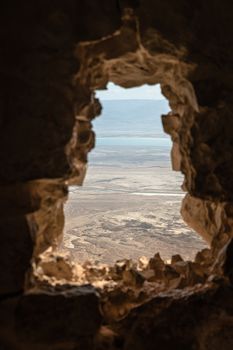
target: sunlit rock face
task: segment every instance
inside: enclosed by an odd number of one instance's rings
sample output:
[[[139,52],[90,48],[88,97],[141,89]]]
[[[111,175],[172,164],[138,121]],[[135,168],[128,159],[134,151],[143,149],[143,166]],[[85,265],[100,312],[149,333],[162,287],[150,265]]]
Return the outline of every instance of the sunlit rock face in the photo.
[[[191,4],[184,1],[121,0],[81,1],[77,0],[33,3],[27,0],[22,3],[3,4],[0,36],[1,40],[0,137],[1,234],[0,257],[0,341],[2,349],[155,349],[232,349],[233,312],[232,307],[232,208],[233,188],[232,182],[233,156],[232,96],[233,82],[232,75],[233,37],[232,18],[233,4],[229,1],[196,1]],[[164,130],[170,134],[173,142],[172,163],[175,170],[182,171],[185,177],[183,188],[188,194],[183,205],[182,215],[211,245],[211,250],[200,253],[192,264],[177,257],[168,266],[156,256],[148,264],[141,262],[140,268],[131,263],[117,263],[111,272],[92,266],[83,266],[77,269],[82,276],[81,280],[73,275],[73,267],[67,261],[60,263],[62,274],[53,266],[55,257],[42,264],[39,255],[49,248],[55,248],[61,240],[64,221],[63,204],[67,198],[67,184],[81,184],[85,175],[88,152],[95,146],[91,120],[102,111],[100,104],[94,97],[94,90],[106,87],[108,81],[127,87],[159,83],[165,96],[170,102],[171,112],[163,118]],[[77,284],[91,283],[103,276],[104,284],[97,286],[100,297],[92,288],[86,299],[76,288]],[[85,315],[85,329],[80,327],[80,297]],[[52,270],[57,274],[51,281],[44,275]],[[64,321],[67,313],[72,327],[68,328]],[[49,322],[51,333],[46,331],[45,322]],[[41,323],[35,319],[35,312],[39,312]],[[105,327],[100,328],[102,318]],[[64,270],[68,272],[64,279]]]

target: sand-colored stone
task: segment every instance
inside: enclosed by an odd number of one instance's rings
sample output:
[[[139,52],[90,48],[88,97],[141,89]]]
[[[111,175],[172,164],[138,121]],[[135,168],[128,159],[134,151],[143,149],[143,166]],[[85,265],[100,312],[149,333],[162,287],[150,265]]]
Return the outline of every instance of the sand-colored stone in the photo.
[[[15,350],[103,349],[104,338],[112,349],[139,350],[164,349],[230,350],[233,346],[232,334],[233,324],[232,293],[232,245],[233,159],[232,65],[233,49],[232,2],[227,0],[217,1],[198,1],[190,3],[186,1],[123,0],[36,2],[26,0],[22,2],[3,3],[0,36],[1,41],[0,134],[1,235],[0,242],[0,290],[2,298],[0,308],[0,348]],[[64,222],[63,204],[67,197],[69,184],[82,184],[86,171],[88,152],[95,146],[91,120],[101,112],[101,107],[94,94],[96,89],[105,88],[109,80],[125,88],[146,84],[161,84],[163,94],[170,101],[171,113],[163,117],[164,130],[171,135],[173,146],[171,154],[173,168],[185,174],[183,188],[188,194],[183,204],[182,214],[187,222],[210,243],[210,253],[206,251],[198,255],[195,262],[175,261],[170,265],[155,256],[147,264],[126,260],[111,267],[84,265],[74,277],[68,265],[64,263],[61,274],[53,261],[43,264],[47,274],[46,280],[33,277],[40,255],[50,248],[55,249],[61,240]],[[92,292],[81,291],[78,286],[86,282],[96,285],[101,297],[95,293],[94,287],[84,287]],[[106,326],[105,333],[101,327],[100,308]],[[52,265],[57,277],[49,277]],[[69,280],[72,274],[74,286]]]

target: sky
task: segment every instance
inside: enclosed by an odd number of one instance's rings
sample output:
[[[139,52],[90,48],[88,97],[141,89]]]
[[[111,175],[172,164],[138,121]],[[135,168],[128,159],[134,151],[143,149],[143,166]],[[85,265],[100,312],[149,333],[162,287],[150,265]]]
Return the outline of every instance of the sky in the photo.
[[[145,100],[146,99],[151,100],[155,99],[156,100],[161,100],[165,97],[161,94],[160,85],[145,85],[138,87],[126,89],[118,86],[113,83],[110,82],[107,87],[107,90],[97,90],[96,93],[96,97],[100,99],[101,100],[116,100],[141,99]]]

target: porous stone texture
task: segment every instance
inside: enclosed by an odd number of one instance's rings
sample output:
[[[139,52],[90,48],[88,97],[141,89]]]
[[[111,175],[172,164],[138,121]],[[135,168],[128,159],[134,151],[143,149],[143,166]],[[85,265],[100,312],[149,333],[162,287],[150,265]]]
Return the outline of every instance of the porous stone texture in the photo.
[[[232,239],[233,235],[232,229],[233,225],[232,206],[231,202],[224,201],[220,201],[204,200],[187,194],[183,200],[181,209],[181,213],[186,223],[202,236],[212,247],[214,254],[217,255],[220,250]]]
[[[217,349],[221,348],[227,350],[232,349],[232,330],[233,324],[232,311],[232,288],[226,287],[225,288],[212,285],[203,289],[196,289],[195,293],[187,291],[178,295],[162,293],[135,310],[125,319],[116,326],[118,333],[124,343],[124,350],[136,349],[139,350],[162,349],[166,350],[175,349]],[[124,333],[127,329],[129,336]],[[231,305],[228,309],[227,302]],[[226,304],[223,301],[225,298]]]
[[[232,267],[233,137],[232,112],[233,68],[233,3],[227,0],[218,1],[154,0],[68,0],[31,2],[30,0],[5,2],[1,9],[0,102],[0,185],[1,189],[0,208],[0,293],[1,299],[0,310],[2,329],[0,336],[1,349],[133,349],[232,349],[233,312],[232,307]],[[162,120],[165,132],[170,134],[173,142],[171,157],[173,169],[184,174],[183,190],[188,193],[183,203],[182,214],[185,220],[210,243],[210,249],[198,253],[194,262],[185,262],[178,256],[173,257],[171,264],[166,264],[157,254],[148,262],[142,259],[137,264],[129,261],[117,262],[114,267],[79,266],[74,269],[67,259],[56,257],[54,250],[61,242],[64,221],[63,204],[67,198],[68,184],[82,184],[85,175],[88,153],[94,146],[95,138],[91,122],[101,111],[101,106],[94,93],[96,89],[105,88],[109,80],[125,88],[146,84],[160,84],[163,94],[169,100],[171,111]],[[100,298],[92,291],[88,296],[75,287],[89,281],[99,290]],[[102,328],[98,308],[100,306],[105,324]],[[84,313],[84,324],[80,324],[80,312]],[[22,345],[17,341],[19,333],[23,336]],[[46,329],[46,317],[50,328]],[[40,260],[44,253],[46,260]]]

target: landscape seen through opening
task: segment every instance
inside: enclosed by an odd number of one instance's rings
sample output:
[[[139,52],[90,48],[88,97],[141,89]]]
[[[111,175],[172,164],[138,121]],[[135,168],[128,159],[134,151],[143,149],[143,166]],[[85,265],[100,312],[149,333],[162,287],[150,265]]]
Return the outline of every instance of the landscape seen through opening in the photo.
[[[83,187],[71,186],[70,190],[69,199],[65,207],[66,222],[63,249],[69,251],[74,259],[80,262],[88,260],[112,264],[118,259],[128,258],[137,259],[142,256],[151,257],[158,251],[164,260],[169,260],[172,254],[179,254],[186,259],[193,259],[197,251],[205,247],[205,242],[183,222],[180,213],[181,202],[184,195],[181,188],[183,177],[180,173],[172,171],[171,166],[170,153],[172,144],[169,136],[164,133],[161,121],[161,115],[169,113],[169,106],[167,101],[160,92],[160,86],[145,86],[129,89],[124,89],[109,82],[107,90],[97,91],[96,95],[100,100],[103,109],[101,116],[94,120],[93,127],[96,134],[96,146],[89,156],[89,165]]]

